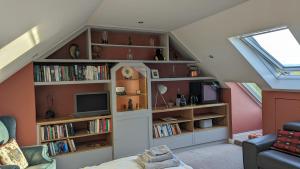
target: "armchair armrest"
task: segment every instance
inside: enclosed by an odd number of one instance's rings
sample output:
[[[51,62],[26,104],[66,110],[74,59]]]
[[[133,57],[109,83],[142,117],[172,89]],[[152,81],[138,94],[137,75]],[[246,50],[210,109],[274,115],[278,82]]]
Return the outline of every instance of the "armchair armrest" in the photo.
[[[261,152],[269,149],[276,140],[276,135],[274,134],[269,134],[271,135],[266,135],[258,138],[243,142],[242,146],[243,150],[243,155],[244,169],[258,169],[257,162],[257,154]]]
[[[25,147],[21,148],[23,153],[29,164],[29,166],[32,166],[40,164],[52,162],[53,160],[53,159],[49,157],[48,152],[48,147],[44,145],[39,145],[35,146]]]
[[[0,165],[0,169],[20,169],[19,166],[15,165]]]
[[[295,131],[300,131],[300,122],[290,122],[285,124],[284,123],[283,128],[284,130]]]

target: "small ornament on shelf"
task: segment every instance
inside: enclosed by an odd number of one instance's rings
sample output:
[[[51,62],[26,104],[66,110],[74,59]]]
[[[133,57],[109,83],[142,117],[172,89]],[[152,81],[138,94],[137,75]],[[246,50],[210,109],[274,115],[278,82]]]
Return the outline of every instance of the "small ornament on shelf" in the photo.
[[[108,32],[107,31],[103,31],[102,34],[102,39],[101,39],[103,44],[108,44]]]
[[[153,37],[151,37],[149,41],[149,45],[151,46],[155,46],[155,41]]]
[[[128,49],[128,53],[127,56],[128,60],[133,60],[133,57],[131,49]]]
[[[128,39],[128,45],[132,45],[133,44],[131,36],[129,36]]]
[[[47,99],[47,103],[48,109],[45,114],[45,118],[48,119],[55,118],[55,112],[53,110],[54,101],[54,97],[52,95],[48,95],[46,99]]]
[[[186,99],[184,95],[181,95],[180,102],[180,106],[182,107],[187,105]]]
[[[156,53],[154,59],[154,60],[158,60],[156,61],[161,60],[165,60],[165,58],[162,53],[162,49],[156,49]]]
[[[127,107],[128,111],[132,111],[133,109],[133,101],[134,100],[130,99],[128,101],[128,106]]]

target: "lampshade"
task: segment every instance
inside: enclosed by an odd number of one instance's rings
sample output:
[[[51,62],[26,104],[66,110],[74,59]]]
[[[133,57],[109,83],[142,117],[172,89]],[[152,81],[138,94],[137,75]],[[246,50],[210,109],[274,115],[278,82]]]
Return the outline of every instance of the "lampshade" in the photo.
[[[161,94],[165,94],[167,91],[167,87],[164,85],[160,84],[156,87],[158,87],[158,92]]]

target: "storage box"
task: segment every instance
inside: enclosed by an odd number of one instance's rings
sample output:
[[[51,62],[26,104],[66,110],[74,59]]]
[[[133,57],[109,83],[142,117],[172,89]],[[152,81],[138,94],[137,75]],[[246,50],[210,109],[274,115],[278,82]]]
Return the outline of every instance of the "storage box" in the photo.
[[[202,128],[209,128],[213,126],[212,121],[212,119],[209,119],[205,120],[201,120],[195,124],[197,126],[195,127]]]

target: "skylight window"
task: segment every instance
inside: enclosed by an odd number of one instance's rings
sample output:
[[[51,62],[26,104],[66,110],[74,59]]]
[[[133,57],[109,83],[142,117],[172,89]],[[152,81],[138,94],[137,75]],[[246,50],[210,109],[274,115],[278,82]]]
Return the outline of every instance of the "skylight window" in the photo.
[[[257,51],[260,55],[269,68],[271,68],[274,75],[278,78],[283,77],[287,77],[300,76],[300,46],[298,42],[288,27],[283,27],[281,28],[275,29],[262,32],[255,33],[243,36],[241,39],[253,49]]]
[[[40,40],[37,27],[35,27],[33,28],[16,39],[0,49],[0,70],[7,65],[12,62],[16,59],[24,54],[28,51],[35,46],[40,43]]]

